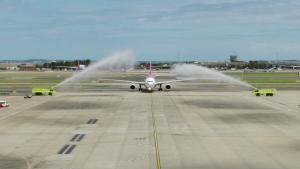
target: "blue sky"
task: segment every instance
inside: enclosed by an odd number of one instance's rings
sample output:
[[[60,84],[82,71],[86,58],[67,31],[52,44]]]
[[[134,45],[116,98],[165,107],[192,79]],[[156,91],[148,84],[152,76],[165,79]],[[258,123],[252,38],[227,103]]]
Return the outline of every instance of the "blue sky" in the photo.
[[[165,0],[55,0],[0,0],[0,59],[27,59],[31,58],[50,59],[76,59],[85,58],[98,59],[115,51],[129,48],[134,50],[139,60],[226,60],[230,54],[238,54],[240,58],[245,60],[254,59],[300,59],[300,1],[295,0]]]

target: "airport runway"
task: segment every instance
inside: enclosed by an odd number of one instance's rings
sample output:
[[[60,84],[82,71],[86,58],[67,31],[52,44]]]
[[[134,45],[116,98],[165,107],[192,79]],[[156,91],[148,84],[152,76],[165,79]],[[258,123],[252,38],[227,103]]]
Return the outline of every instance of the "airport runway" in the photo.
[[[11,107],[4,109],[0,109],[0,168],[11,169],[24,169],[28,168],[45,169],[155,169],[160,167],[166,169],[295,169],[300,167],[300,117],[299,113],[300,91],[284,91],[277,96],[268,98],[264,97],[256,98],[246,91],[242,92],[183,91],[178,89],[178,91],[146,93],[123,91],[60,93],[56,96],[50,97],[36,97],[26,100],[18,96],[10,96],[5,98],[11,103]]]

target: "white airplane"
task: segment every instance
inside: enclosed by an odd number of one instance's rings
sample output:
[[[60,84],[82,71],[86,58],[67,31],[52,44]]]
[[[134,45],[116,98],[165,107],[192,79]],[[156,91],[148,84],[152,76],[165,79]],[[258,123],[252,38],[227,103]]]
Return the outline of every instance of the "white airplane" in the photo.
[[[155,76],[152,72],[152,65],[150,62],[149,66],[150,70],[145,79],[144,82],[132,81],[126,80],[108,79],[98,79],[101,80],[105,80],[121,82],[131,83],[130,88],[130,89],[134,90],[136,87],[137,84],[139,86],[138,90],[141,91],[145,91],[145,90],[149,92],[153,92],[153,91],[156,87],[160,87],[158,89],[158,91],[162,91],[163,90],[162,85],[164,85],[167,90],[171,89],[171,87],[170,83],[183,81],[187,81],[185,80],[175,80],[159,82],[156,81]],[[143,87],[145,88],[142,88]]]

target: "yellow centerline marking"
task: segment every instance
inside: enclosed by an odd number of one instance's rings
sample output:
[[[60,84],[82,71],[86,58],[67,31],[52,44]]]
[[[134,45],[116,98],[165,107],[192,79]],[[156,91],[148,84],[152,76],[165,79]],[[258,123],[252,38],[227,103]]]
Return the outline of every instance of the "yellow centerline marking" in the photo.
[[[159,148],[158,137],[156,125],[156,121],[154,116],[153,105],[152,92],[151,94],[151,109],[152,119],[153,135],[154,142],[155,146],[156,158],[156,165],[157,169],[161,169],[160,156]]]

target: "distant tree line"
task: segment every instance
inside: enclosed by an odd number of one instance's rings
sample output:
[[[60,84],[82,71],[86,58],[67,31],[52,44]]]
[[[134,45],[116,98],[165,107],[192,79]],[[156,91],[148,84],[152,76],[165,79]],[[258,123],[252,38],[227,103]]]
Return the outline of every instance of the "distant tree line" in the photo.
[[[60,66],[73,67],[75,67],[79,65],[83,65],[88,66],[91,62],[90,58],[85,60],[81,60],[67,61],[58,61],[48,62],[38,66],[38,67],[42,68],[46,68],[55,69]]]
[[[249,69],[269,69],[273,67],[273,64],[266,62],[251,61],[249,61],[248,65],[247,65]]]
[[[242,62],[220,63],[216,63],[206,64],[204,65],[210,68],[214,68],[217,67],[243,69],[247,68],[250,69],[268,69],[273,67],[274,65],[268,62],[264,61],[251,61],[247,62]],[[83,65],[88,66],[91,62],[90,58],[85,60],[78,60],[58,61],[48,62],[41,64],[39,64],[35,67],[40,68],[56,69],[63,66],[68,67],[76,67],[79,65]],[[176,62],[165,62],[163,63],[152,63],[153,70],[154,69],[161,69],[165,68],[163,66],[164,64],[168,64],[168,68]],[[135,68],[149,68],[149,63],[147,62],[142,62]],[[190,62],[184,62],[187,63],[195,63],[192,61]]]

